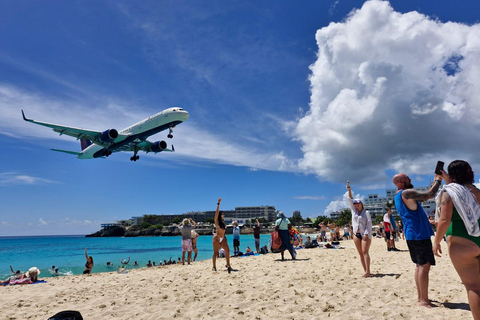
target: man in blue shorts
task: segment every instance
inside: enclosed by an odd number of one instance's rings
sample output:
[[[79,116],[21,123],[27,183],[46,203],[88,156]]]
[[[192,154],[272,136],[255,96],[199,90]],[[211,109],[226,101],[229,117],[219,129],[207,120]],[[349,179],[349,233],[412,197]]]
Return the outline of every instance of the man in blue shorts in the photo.
[[[433,255],[431,237],[434,233],[427,217],[420,203],[434,197],[441,185],[442,177],[435,174],[435,180],[431,188],[427,191],[420,191],[413,189],[410,178],[405,174],[401,173],[394,176],[392,181],[398,189],[395,199],[395,204],[397,211],[401,218],[404,226],[404,231],[412,261],[416,264],[415,277],[415,281],[417,289],[418,301],[420,306],[432,307],[428,295],[428,287],[430,266],[435,265],[435,260]]]

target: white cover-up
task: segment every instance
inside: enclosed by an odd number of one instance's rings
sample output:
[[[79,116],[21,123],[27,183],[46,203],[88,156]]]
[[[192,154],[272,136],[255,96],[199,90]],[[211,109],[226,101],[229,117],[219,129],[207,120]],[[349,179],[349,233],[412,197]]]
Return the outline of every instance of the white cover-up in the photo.
[[[480,237],[480,228],[478,222],[480,215],[480,206],[474,195],[466,186],[455,183],[451,183],[444,186],[441,193],[440,191],[436,198],[436,221],[439,221],[440,215],[441,199],[443,192],[447,192],[452,200],[453,204],[462,220],[469,235],[475,237]]]

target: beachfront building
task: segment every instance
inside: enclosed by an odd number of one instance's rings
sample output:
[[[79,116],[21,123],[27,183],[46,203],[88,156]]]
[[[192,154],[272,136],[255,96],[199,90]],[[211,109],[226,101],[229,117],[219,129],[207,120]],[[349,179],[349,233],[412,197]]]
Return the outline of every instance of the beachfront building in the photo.
[[[277,212],[275,206],[253,206],[249,207],[235,207],[235,221],[240,219],[245,220],[258,219],[263,218],[270,222],[271,221],[275,221]]]
[[[265,218],[269,222],[276,220],[277,211],[274,206],[252,206],[248,207],[236,207],[235,210],[221,210],[225,216],[225,223],[230,223],[236,220],[242,225],[246,223],[248,220]],[[214,222],[213,221],[216,211],[196,211],[180,214],[172,214],[156,215],[160,218],[158,220],[164,225],[169,225],[180,219],[191,218],[198,223]],[[132,217],[132,221],[133,225],[139,225],[144,222],[144,216],[140,217]]]

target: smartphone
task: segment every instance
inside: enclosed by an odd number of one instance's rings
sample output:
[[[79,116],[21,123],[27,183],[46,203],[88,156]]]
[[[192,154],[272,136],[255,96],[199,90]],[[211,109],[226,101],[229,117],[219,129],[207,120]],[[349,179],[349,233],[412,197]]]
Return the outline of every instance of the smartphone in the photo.
[[[441,170],[444,170],[444,162],[440,161],[438,161],[435,169],[435,174],[441,175],[442,174]]]

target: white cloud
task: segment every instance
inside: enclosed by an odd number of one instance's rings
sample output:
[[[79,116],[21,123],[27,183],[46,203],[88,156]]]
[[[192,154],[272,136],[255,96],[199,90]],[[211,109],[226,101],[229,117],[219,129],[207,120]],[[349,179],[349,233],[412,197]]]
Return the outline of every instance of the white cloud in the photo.
[[[5,172],[0,174],[0,186],[21,185],[33,185],[51,183],[59,183],[54,181],[46,179],[15,172]]]
[[[297,139],[302,143],[303,158],[299,162],[300,169],[313,173],[325,180],[340,182],[349,179],[358,183],[374,183],[387,179],[385,171],[389,169],[415,174],[433,173],[436,160],[462,158],[471,160],[480,159],[480,150],[475,138],[480,122],[480,24],[470,26],[452,22],[442,23],[417,12],[396,13],[387,1],[366,1],[362,8],[353,11],[343,22],[333,23],[317,31],[318,56],[316,62],[311,65],[311,95],[310,110],[299,122],[296,128]]]
[[[44,219],[40,218],[39,219],[39,225],[45,226],[49,225],[48,224]]]
[[[345,210],[343,209],[349,208],[348,195],[348,191],[343,194],[343,195],[341,199],[331,201],[324,211],[324,215],[328,215],[333,212],[338,211]],[[362,201],[365,197],[359,194],[354,194],[353,197],[355,199],[362,199]]]

